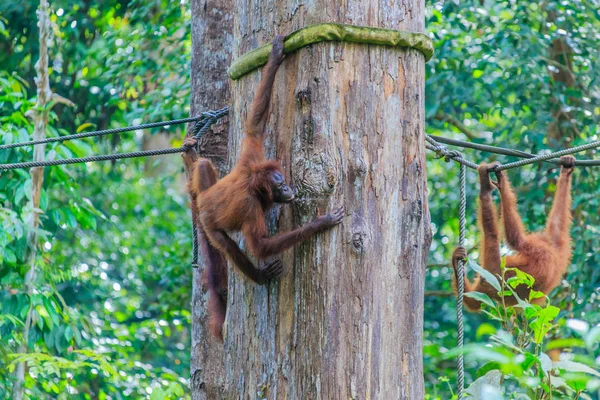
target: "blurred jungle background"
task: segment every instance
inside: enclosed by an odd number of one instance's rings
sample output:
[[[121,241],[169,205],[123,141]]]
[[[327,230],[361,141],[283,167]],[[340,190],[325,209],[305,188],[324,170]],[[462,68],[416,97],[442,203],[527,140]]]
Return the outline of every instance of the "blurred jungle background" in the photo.
[[[25,169],[0,174],[0,398],[10,397],[16,361],[27,362],[26,391],[33,399],[188,398],[191,273],[189,265],[191,244],[189,212],[180,156],[46,168],[40,207],[43,212],[39,248],[34,257],[38,272],[27,292],[29,218],[32,214],[30,173]],[[527,2],[467,0],[427,3],[426,27],[435,43],[435,56],[426,66],[427,133],[535,153],[545,149],[559,149],[599,140],[600,100],[600,3],[596,0]],[[50,49],[50,88],[74,103],[75,108],[59,103],[50,110],[49,136],[187,117],[189,113],[191,44],[189,0],[108,0],[101,2],[81,0],[50,1],[53,36]],[[574,177],[574,256],[567,276],[551,297],[557,310],[542,331],[543,341],[531,358],[510,349],[505,322],[483,314],[465,316],[466,343],[479,347],[466,358],[467,383],[488,372],[492,363],[507,375],[504,398],[550,398],[543,391],[546,356],[564,364],[564,398],[600,398],[600,348],[600,223],[599,168],[577,168]],[[424,359],[426,390],[430,399],[451,399],[456,373],[452,350],[456,343],[455,299],[452,295],[450,255],[458,240],[458,167],[429,155],[427,165],[430,209],[434,235],[426,277]],[[0,1],[0,130],[3,143],[30,140],[34,127],[26,114],[35,107],[35,64],[38,58],[37,1]],[[46,146],[46,151],[64,158],[180,145],[184,133],[179,126]],[[544,226],[559,169],[546,163],[508,171],[519,198],[519,210],[528,229]],[[478,191],[477,175],[468,170],[467,247],[477,261],[476,199]],[[0,152],[0,163],[32,160],[31,148]],[[464,155],[476,162],[515,159],[464,149]],[[15,358],[24,339],[23,328],[29,312],[36,314],[27,337],[29,353]],[[600,159],[592,150],[577,157]],[[505,352],[485,352],[494,344]]]

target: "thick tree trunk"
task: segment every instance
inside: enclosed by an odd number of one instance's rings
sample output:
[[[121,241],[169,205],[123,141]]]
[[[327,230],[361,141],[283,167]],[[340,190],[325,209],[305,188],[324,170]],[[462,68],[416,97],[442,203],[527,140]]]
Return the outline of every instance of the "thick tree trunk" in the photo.
[[[230,102],[229,80],[226,71],[231,59],[233,23],[231,8],[231,0],[192,0],[192,38],[193,46],[191,78],[192,82],[191,105],[191,115],[196,115],[203,111],[221,108]],[[193,400],[217,399],[222,397],[224,382],[224,362],[223,345],[209,335],[206,308],[208,301],[208,295],[203,287],[202,281],[203,265],[194,270],[192,296],[192,341],[191,364],[191,391]],[[226,162],[229,121],[225,118],[215,125],[201,140],[199,145],[201,154],[209,156],[222,173]],[[183,156],[187,173],[197,157],[194,151],[190,151]]]
[[[266,286],[255,286],[236,271],[230,275],[225,345],[226,398],[311,399],[423,399],[422,336],[424,274],[430,239],[425,167],[424,131],[424,56],[416,50],[342,43],[321,43],[302,49],[286,58],[276,77],[267,141],[268,156],[282,160],[287,177],[299,190],[298,200],[291,206],[280,207],[270,217],[272,232],[288,230],[343,202],[348,213],[342,225],[280,255],[287,269],[281,279]],[[272,40],[276,33],[288,33],[312,23],[336,22],[424,32],[424,0],[351,0],[344,2],[312,0],[301,3],[290,0],[235,0],[234,54],[238,56]],[[243,124],[261,73],[255,72],[232,84],[232,133],[229,144],[232,165],[239,150]]]

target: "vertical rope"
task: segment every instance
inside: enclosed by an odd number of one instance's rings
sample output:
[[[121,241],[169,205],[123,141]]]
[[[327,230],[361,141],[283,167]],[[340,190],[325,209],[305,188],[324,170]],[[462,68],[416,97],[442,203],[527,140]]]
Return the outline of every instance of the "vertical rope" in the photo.
[[[450,151],[438,143],[432,138],[426,135],[426,148],[436,152],[438,158],[443,158],[447,161],[454,160],[460,164],[460,173],[459,178],[460,188],[459,211],[459,246],[464,248],[465,244],[466,218],[466,167],[476,169],[479,167],[474,163],[465,159],[461,153],[457,151]],[[462,352],[464,341],[463,306],[464,288],[464,260],[458,261],[457,282],[456,306],[457,320],[457,347],[460,351],[457,360],[457,390],[458,400],[463,400],[464,396],[464,358]]]
[[[463,400],[464,384],[464,360],[462,352],[464,337],[463,312],[464,280],[464,261],[460,260],[458,263],[456,307],[457,317],[458,339],[457,347],[461,350],[457,358],[457,372],[458,370],[457,380],[458,390],[457,388],[458,400]],[[459,216],[459,246],[465,247],[466,213],[466,169],[464,164],[460,164],[460,193]]]
[[[211,126],[224,116],[228,115],[229,111],[229,107],[225,107],[215,111],[203,112],[200,119],[196,120],[190,135],[198,139],[211,128]],[[198,232],[198,228],[196,218],[192,217],[192,229],[193,247],[192,262],[191,264],[193,268],[199,268],[199,253]],[[196,201],[192,200],[192,212],[193,214],[197,212]]]
[[[192,232],[193,242],[193,251],[192,262],[191,266],[194,268],[198,268],[199,266],[199,261],[198,263],[199,258],[198,254],[199,250],[198,241],[198,233],[196,223],[194,218],[192,218],[192,226],[193,234]]]

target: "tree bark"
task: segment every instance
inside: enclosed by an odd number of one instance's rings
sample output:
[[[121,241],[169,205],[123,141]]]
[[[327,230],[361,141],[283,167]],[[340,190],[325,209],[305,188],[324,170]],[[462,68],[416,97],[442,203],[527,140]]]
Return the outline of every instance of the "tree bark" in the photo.
[[[228,305],[225,335],[225,398],[312,399],[423,399],[422,338],[424,275],[430,240],[430,225],[426,184],[424,136],[424,56],[416,50],[342,43],[319,43],[287,56],[276,78],[266,142],[268,156],[281,160],[288,178],[299,189],[296,203],[276,209],[268,218],[272,232],[285,231],[305,223],[334,206],[344,203],[347,213],[342,225],[280,255],[287,269],[282,278],[263,287],[252,284],[236,271],[230,274]],[[424,0],[351,0],[344,2],[309,0],[300,4],[291,0],[236,0],[234,6],[234,53],[236,57],[272,40],[275,34],[291,32],[312,23],[335,22],[424,32]],[[261,75],[255,71],[232,84],[232,131],[229,147],[233,166],[243,133],[243,123]]]
[[[218,109],[229,104],[230,100],[229,80],[226,71],[231,59],[233,21],[231,0],[191,0],[192,24],[191,115],[196,115],[204,111]],[[212,337],[208,330],[208,318],[207,313],[208,295],[202,284],[202,277],[204,266],[200,257],[201,266],[193,271],[192,307],[191,391],[193,400],[218,399],[222,397],[224,382],[224,360],[223,345]],[[223,118],[210,129],[200,140],[199,145],[200,153],[209,157],[222,173],[226,164],[229,123],[227,118]],[[198,158],[194,149],[183,155],[186,172],[188,176],[193,162]],[[195,214],[195,206],[191,210]]]

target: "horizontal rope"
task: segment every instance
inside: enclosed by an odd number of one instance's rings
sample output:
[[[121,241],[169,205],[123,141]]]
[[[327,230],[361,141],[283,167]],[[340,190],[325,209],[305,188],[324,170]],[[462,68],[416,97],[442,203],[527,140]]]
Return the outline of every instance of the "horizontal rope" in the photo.
[[[152,150],[102,155],[91,156],[79,158],[52,160],[24,162],[7,164],[0,164],[0,170],[10,170],[15,169],[39,167],[54,166],[72,164],[114,160],[130,158],[144,157],[180,153],[188,149],[185,146],[184,147],[165,149]]]
[[[135,126],[88,132],[50,138],[32,141],[0,145],[0,150],[51,143],[79,139],[88,137],[99,136],[143,129],[151,128],[170,125],[174,125],[189,122],[193,122],[201,119],[201,115],[196,117],[192,117],[169,121],[144,124]]]
[[[98,155],[79,158],[25,162],[6,164],[0,164],[0,171],[27,168],[53,166],[102,161],[108,161],[131,158],[146,157],[180,153],[188,150],[189,146],[181,146],[183,147],[174,148],[150,150],[102,155]],[[230,108],[226,107],[219,110],[206,112],[198,117],[187,118],[196,122],[192,130],[192,136],[198,139],[219,119],[228,114]],[[66,138],[75,139],[73,135],[63,137]],[[25,142],[21,145],[30,145],[32,142]],[[125,128],[117,128],[122,132]],[[133,128],[140,129],[141,125]]]
[[[432,57],[434,50],[433,42],[426,34],[392,29],[332,23],[322,23],[324,24],[311,25],[293,32],[286,36],[284,43],[284,53],[289,54],[299,49],[319,42],[334,41],[391,46],[401,48],[414,48],[423,54],[426,62]],[[266,44],[241,56],[232,62],[228,72],[231,79],[236,80],[267,63],[272,48],[272,44]]]
[[[51,143],[79,139],[89,137],[101,136],[106,135],[151,128],[174,125],[203,120],[209,118],[219,118],[222,116],[227,114],[229,108],[227,107],[219,110],[204,112],[198,116],[167,121],[150,123],[125,127],[74,134],[32,141],[0,145],[0,150]]]
[[[468,167],[476,170],[478,167],[478,165],[464,158],[460,152],[455,151],[451,151],[447,149],[443,146],[436,142],[434,139],[427,135],[425,135],[425,138],[428,143],[426,143],[426,148],[435,152],[439,158],[443,158],[447,161],[453,160],[459,163]]]
[[[600,147],[600,141],[596,141],[583,145],[568,149],[566,149],[538,156],[528,159],[505,164],[498,165],[492,168],[493,171],[501,171],[523,166],[534,163],[545,161],[550,159],[573,154],[593,148]]]
[[[488,145],[464,141],[455,139],[432,135],[427,135],[436,141],[445,144],[464,148],[468,148],[491,153],[512,156],[523,158],[532,159],[536,157],[536,155],[517,150],[510,149]],[[594,160],[584,159],[582,160],[576,160],[575,165],[578,166],[600,166],[600,160]],[[544,161],[546,162],[558,165],[561,164],[560,160],[552,158]]]

